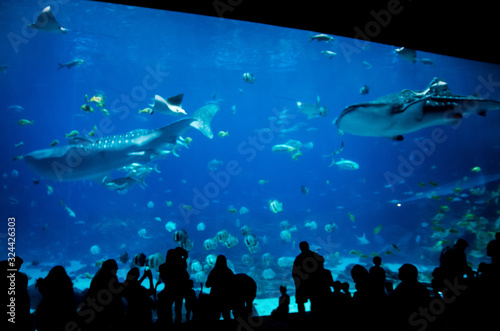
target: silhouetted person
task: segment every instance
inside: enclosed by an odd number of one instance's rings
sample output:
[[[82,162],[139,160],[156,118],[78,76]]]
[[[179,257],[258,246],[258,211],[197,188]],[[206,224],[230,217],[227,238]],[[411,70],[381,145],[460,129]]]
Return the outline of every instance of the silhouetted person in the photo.
[[[408,264],[403,264],[399,269],[399,278],[401,282],[395,289],[391,296],[392,306],[395,310],[396,317],[395,320],[397,320],[399,325],[408,325],[408,318],[413,312],[418,312],[420,307],[428,307],[430,299],[430,294],[427,288],[417,280],[418,276],[418,270],[414,265]]]
[[[486,251],[486,255],[491,258],[491,264],[483,263],[479,264],[478,273],[479,273],[481,282],[486,283],[490,285],[499,284],[500,280],[500,232],[495,233],[495,239],[490,241],[487,246]]]
[[[330,270],[324,268],[324,261],[318,261],[318,269],[311,277],[312,286],[311,301],[311,310],[315,315],[317,317],[327,316],[330,310],[332,295],[331,289],[334,285],[333,277]]]
[[[137,267],[133,267],[127,274],[126,285],[124,289],[124,297],[127,302],[127,306],[125,316],[125,325],[128,330],[138,330],[152,328],[152,310],[154,307],[154,302],[151,297],[155,293],[155,289],[153,283],[151,270],[147,266],[142,278],[139,280],[140,272]],[[149,279],[149,289],[147,289],[140,284],[147,278]]]
[[[289,313],[290,297],[287,293],[287,289],[285,285],[281,285],[280,287],[280,291],[281,295],[279,299],[279,304],[277,308],[272,311],[271,316],[274,318],[281,319],[285,319],[288,317]]]
[[[381,267],[382,260],[380,256],[374,256],[373,259],[374,266],[370,268],[369,273],[373,288],[374,287],[374,292],[380,292],[385,295],[385,290],[384,285],[386,278],[386,274],[385,270]]]
[[[350,286],[351,285],[347,282],[343,282],[341,288],[343,292],[346,296],[347,303],[350,303],[350,298],[351,300],[352,296],[349,290]]]
[[[195,291],[193,288],[194,284],[193,280],[189,279],[188,282],[185,295],[185,300],[186,318],[186,322],[190,320],[192,318],[191,314],[193,313],[193,315],[196,308],[197,299]]]
[[[84,302],[85,306],[81,307],[79,314],[84,320],[89,330],[121,330],[123,327],[124,313],[124,306],[122,301],[122,297],[124,286],[118,282],[117,275],[118,265],[114,259],[109,259],[104,261],[101,267],[94,276],[92,280]]]
[[[331,297],[331,305],[334,312],[336,312],[340,309],[345,307],[346,304],[348,299],[347,294],[342,292],[342,283],[339,281],[335,281],[333,285],[333,291]],[[349,296],[350,298],[350,293]]]
[[[171,249],[167,251],[166,262],[159,267],[161,280],[165,283],[165,289],[158,294],[158,321],[164,325],[172,324],[172,305],[175,304],[175,323],[181,323],[182,319],[182,307],[183,299],[188,288],[189,275],[187,271],[187,263],[186,261],[188,253],[185,249],[178,247],[175,249]]]
[[[354,266],[351,270],[351,276],[355,284],[356,291],[353,296],[354,303],[359,304],[367,304],[371,299],[369,274],[365,267],[358,264]]]
[[[252,316],[253,302],[256,296],[257,290],[257,286],[254,280],[249,276],[243,273],[238,273],[233,276],[230,303],[235,318],[241,317],[245,320]]]
[[[28,276],[24,273],[19,271],[24,261],[18,256],[11,259],[2,261],[1,260],[2,279],[1,284],[3,284],[2,291],[2,297],[6,301],[2,301],[5,311],[2,320],[3,325],[8,326],[10,330],[34,330],[33,319],[30,313],[30,298],[28,294]],[[12,313],[9,305],[14,305]],[[10,287],[12,282],[14,282],[14,288]],[[15,301],[14,302],[10,301],[12,297]],[[15,321],[15,324],[7,320]],[[18,270],[16,271],[6,271],[8,270]]]
[[[210,295],[213,298],[214,308],[219,319],[222,312],[223,319],[227,320],[230,319],[231,299],[234,274],[227,266],[227,258],[223,255],[219,255],[213,268],[207,278],[206,285],[207,288],[211,288]]]
[[[324,258],[315,252],[310,251],[309,245],[306,241],[302,241],[299,245],[301,252],[294,261],[292,272],[292,276],[294,280],[296,289],[296,295],[295,295],[299,313],[305,313],[305,308],[304,304],[313,296],[314,289],[312,280],[313,276],[319,269],[320,262],[324,262]]]
[[[46,277],[37,279],[35,287],[41,293],[42,297],[35,312],[35,325],[38,331],[51,331],[64,330],[67,323],[76,319],[76,306],[73,287],[73,283],[62,266],[56,266],[51,269]]]
[[[451,281],[456,277],[462,279],[466,275],[469,277],[473,277],[472,269],[468,266],[465,251],[467,247],[469,247],[468,243],[463,239],[458,239],[456,243],[451,247],[446,247],[442,252],[440,258],[440,267],[443,277]]]

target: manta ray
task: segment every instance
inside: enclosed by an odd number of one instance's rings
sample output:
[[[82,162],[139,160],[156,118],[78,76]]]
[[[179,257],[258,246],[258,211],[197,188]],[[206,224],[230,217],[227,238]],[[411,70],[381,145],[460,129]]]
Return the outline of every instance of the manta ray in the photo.
[[[220,108],[216,105],[208,104],[197,110],[192,117],[183,118],[168,125],[154,130],[137,129],[127,133],[104,137],[93,140],[81,137],[74,138],[65,146],[56,146],[48,149],[38,150],[25,155],[23,159],[31,169],[40,175],[49,179],[60,181],[91,179],[99,179],[108,176],[110,172],[135,163],[146,163],[170,153],[176,155],[174,149],[179,145],[185,145],[184,140],[181,136],[194,127],[210,139],[214,138],[210,125],[210,121]]]
[[[484,117],[487,110],[500,110],[500,101],[483,99],[475,96],[463,96],[454,94],[450,91],[446,82],[439,78],[434,78],[424,91],[414,91],[406,89],[398,93],[387,95],[370,102],[351,105],[345,108],[335,122],[340,131],[362,136],[385,137],[395,140],[403,140],[403,135],[431,126],[446,124],[457,124],[464,114],[477,113]]]
[[[54,16],[49,5],[42,10],[42,11],[35,22],[27,26],[33,29],[45,31],[45,32],[65,34],[67,33],[67,29],[63,28],[57,21]]]

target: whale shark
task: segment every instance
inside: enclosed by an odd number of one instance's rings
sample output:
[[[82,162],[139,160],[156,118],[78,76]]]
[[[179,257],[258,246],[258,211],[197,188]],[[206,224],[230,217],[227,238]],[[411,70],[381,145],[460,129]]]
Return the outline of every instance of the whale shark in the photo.
[[[465,114],[476,113],[484,117],[488,110],[500,110],[500,101],[483,99],[475,96],[464,96],[453,94],[444,80],[435,77],[424,91],[414,91],[406,89],[398,93],[386,95],[370,102],[351,105],[345,108],[340,115],[334,122],[341,132],[347,132],[355,135],[377,137],[385,137],[395,140],[404,140],[403,135],[431,126],[447,124],[458,124]]]
[[[91,179],[99,180],[113,171],[135,163],[147,163],[169,153],[176,155],[175,148],[180,145],[186,146],[182,136],[192,128],[196,128],[209,139],[213,139],[213,133],[210,127],[210,121],[220,108],[214,104],[208,104],[195,111],[192,117],[183,118],[168,125],[154,130],[137,129],[124,134],[103,137],[93,140],[83,137],[76,137],[70,140],[68,145],[58,145],[51,148],[34,151],[24,156],[25,163],[34,171],[40,175],[51,180],[64,181]]]

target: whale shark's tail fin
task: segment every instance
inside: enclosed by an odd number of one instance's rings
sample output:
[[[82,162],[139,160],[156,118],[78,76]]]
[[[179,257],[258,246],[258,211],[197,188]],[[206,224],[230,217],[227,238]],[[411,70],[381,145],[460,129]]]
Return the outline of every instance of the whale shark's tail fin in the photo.
[[[192,118],[196,119],[190,125],[198,130],[211,140],[214,136],[210,126],[210,122],[215,115],[220,109],[219,105],[213,104],[208,104],[195,111]]]

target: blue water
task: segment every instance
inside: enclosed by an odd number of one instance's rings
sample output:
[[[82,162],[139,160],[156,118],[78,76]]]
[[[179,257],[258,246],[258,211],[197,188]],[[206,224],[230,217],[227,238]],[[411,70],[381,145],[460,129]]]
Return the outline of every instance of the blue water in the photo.
[[[1,231],[2,259],[7,258],[7,217],[16,217],[16,253],[27,262],[38,261],[47,268],[77,260],[89,266],[84,271],[95,272],[94,262],[107,258],[116,258],[126,250],[130,256],[143,252],[148,255],[174,248],[173,233],[164,229],[168,220],[176,223],[177,230],[185,229],[194,245],[189,258],[205,263],[207,254],[225,254],[238,272],[250,273],[258,282],[260,296],[277,292],[280,283],[291,284],[291,268],[277,265],[278,258],[298,255],[298,242],[306,240],[328,260],[325,266],[333,270],[344,260],[354,258],[369,266],[372,259],[350,253],[352,249],[369,256],[373,253],[381,254],[384,263],[413,263],[420,267],[436,266],[441,248],[461,237],[468,239],[474,256],[468,256],[475,266],[490,259],[483,252],[494,231],[499,231],[498,205],[493,196],[498,190],[498,181],[487,182],[486,176],[499,174],[500,113],[488,113],[486,118],[474,115],[464,119],[458,127],[444,127],[445,141],[428,145],[435,126],[406,135],[404,142],[346,134],[341,137],[332,122],[347,105],[367,101],[405,89],[424,90],[434,76],[443,78],[455,94],[488,93],[490,99],[499,100],[500,66],[421,52],[417,57],[431,59],[434,66],[395,58],[395,46],[363,42],[337,36],[332,43],[309,41],[314,32],[208,17],[92,2],[63,1],[52,5],[56,18],[69,32],[63,35],[32,31],[25,25],[34,21],[42,7],[32,0],[0,3],[0,28],[4,32],[0,42],[0,63],[10,66],[0,76],[1,140]],[[145,180],[147,187],[134,186],[125,195],[105,188],[99,180],[60,182],[42,179],[21,161],[12,161],[13,157],[48,147],[55,138],[65,145],[65,134],[73,130],[88,132],[95,126],[109,129],[107,135],[125,133],[134,129],[154,129],[169,124],[178,118],[162,114],[139,114],[157,93],[165,98],[184,92],[183,107],[189,115],[208,102],[218,101],[221,109],[211,123],[215,136],[211,141],[193,129],[188,134],[193,140],[188,149],[179,148],[179,158],[171,155],[154,162],[161,173],[152,172]],[[429,190],[456,183],[466,176],[473,189],[484,189],[483,194],[441,192],[440,199],[418,199],[396,204]],[[272,146],[293,139],[314,145],[295,161],[289,155],[271,152]],[[206,251],[202,243],[224,229],[239,239],[238,246],[227,248],[220,242],[216,250]],[[95,113],[84,113],[80,108],[86,94],[90,97],[100,93],[105,95],[110,117],[105,117],[94,104]],[[316,103],[317,95],[328,110],[327,116],[311,119],[299,112],[295,102]],[[358,162],[359,170],[342,170],[330,165],[332,158],[324,156],[339,148],[343,139],[346,148],[334,158]],[[248,224],[259,241],[260,250],[253,254],[247,249],[240,228]],[[445,229],[456,229],[451,233],[433,235],[432,219],[443,204],[450,207],[439,224]],[[299,124],[297,132],[280,133],[271,117],[286,110],[290,116],[279,128],[287,129]],[[473,213],[482,225],[473,229],[456,225],[466,213]],[[281,240],[281,222],[285,220],[296,229],[288,240]],[[268,207],[272,199],[283,203],[283,212],[273,214]],[[84,58],[82,66],[58,69],[58,64]],[[212,173],[206,166],[213,159],[224,162]],[[270,267],[276,274],[273,280],[264,279],[262,272]],[[254,85],[241,79],[245,71],[255,75]],[[325,49],[338,53],[332,60],[320,53]],[[324,230],[326,223],[335,223],[338,227],[333,233]],[[269,252],[275,260],[268,264],[262,262],[262,256]],[[228,212],[232,208],[247,207],[248,214]],[[34,120],[34,125],[18,126],[19,119]],[[397,184],[387,181],[387,173],[398,175]],[[363,96],[358,90],[364,85],[370,86],[369,94]],[[89,248],[98,244],[101,252],[92,256]],[[361,245],[357,238],[365,234],[370,244]],[[245,254],[253,255],[253,263],[242,263]],[[218,131],[228,131],[228,137],[218,137]],[[64,206],[68,206],[77,216],[72,218]],[[146,239],[138,235],[139,230],[146,229]],[[204,231],[196,230],[199,223],[207,225]],[[234,173],[229,176],[227,166],[235,166]],[[300,192],[303,184],[309,189],[308,194]],[[190,213],[181,206],[194,206]],[[374,235],[374,228],[381,225],[381,231]],[[318,228],[304,225],[315,221]],[[113,178],[126,175],[115,171]],[[427,143],[425,153],[418,146]],[[477,165],[481,172],[470,172]],[[54,189],[49,195],[47,185]]]

